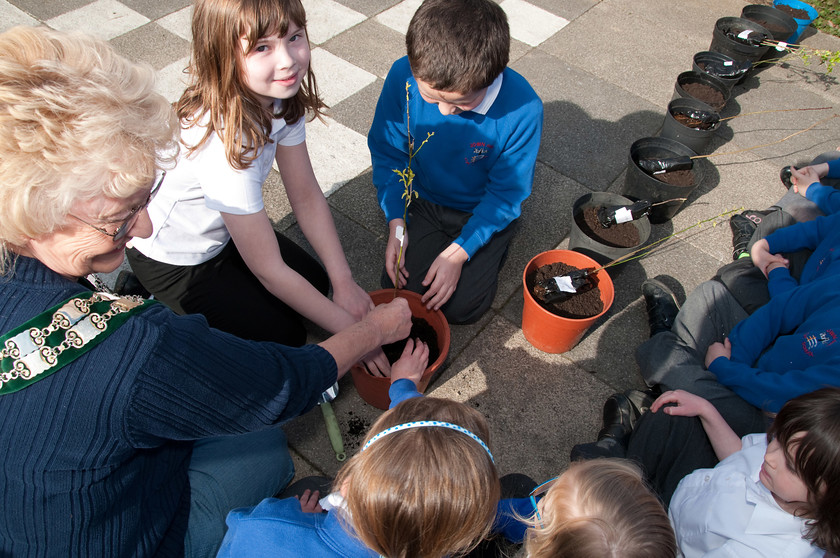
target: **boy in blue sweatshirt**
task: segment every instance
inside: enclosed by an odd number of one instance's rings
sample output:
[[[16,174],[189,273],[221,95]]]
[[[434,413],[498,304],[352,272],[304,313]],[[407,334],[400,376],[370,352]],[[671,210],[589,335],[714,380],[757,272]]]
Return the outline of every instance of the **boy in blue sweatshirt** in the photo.
[[[523,201],[530,195],[541,134],[543,111],[541,100],[522,76],[508,68],[510,36],[505,12],[492,0],[426,0],[412,17],[406,36],[407,56],[395,62],[386,79],[368,138],[378,199],[388,221],[389,231],[382,282],[385,287],[395,285],[423,294],[423,302],[431,309],[441,309],[452,324],[475,323],[491,305],[499,276]],[[416,194],[405,213],[405,186],[397,172],[406,169],[410,158],[413,175],[412,188]]]

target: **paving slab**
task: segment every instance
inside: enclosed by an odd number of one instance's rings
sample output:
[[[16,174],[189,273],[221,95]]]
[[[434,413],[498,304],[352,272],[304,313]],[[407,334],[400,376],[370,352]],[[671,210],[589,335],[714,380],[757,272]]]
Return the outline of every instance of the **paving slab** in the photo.
[[[493,435],[492,444],[502,472],[523,472],[541,481],[562,472],[573,444],[593,439],[599,428],[602,403],[609,394],[643,384],[632,354],[649,333],[640,285],[648,277],[660,277],[674,287],[679,301],[731,259],[731,235],[727,222],[695,224],[737,207],[765,209],[784,194],[777,172],[783,165],[805,163],[821,152],[840,147],[840,118],[817,122],[840,111],[840,75],[792,58],[748,75],[721,114],[735,117],[718,130],[706,153],[707,179],[687,196],[687,202],[671,221],[652,226],[651,243],[692,226],[641,259],[609,269],[617,293],[612,307],[568,354],[550,355],[533,348],[521,334],[522,270],[533,256],[548,249],[568,247],[572,202],[590,191],[622,191],[631,143],[658,133],[678,74],[691,68],[692,54],[709,48],[714,23],[719,17],[739,15],[746,0],[632,0],[499,0],[512,23],[511,66],[531,82],[545,103],[544,131],[532,195],[523,205],[520,230],[512,242],[491,310],[476,324],[452,327],[452,347],[443,371],[433,381],[427,394],[460,400],[488,415]],[[317,82],[331,104],[327,121],[307,123],[309,151],[356,279],[366,290],[378,289],[387,229],[376,200],[365,139],[384,78],[393,61],[405,53],[405,29],[420,0],[305,0]],[[37,23],[100,34],[129,58],[150,63],[158,72],[158,90],[174,102],[185,86],[191,11],[189,0],[0,0],[0,28]],[[329,443],[319,408],[285,425],[298,473],[334,475],[340,466]],[[352,454],[380,412],[361,401],[348,374],[340,383],[340,394],[333,404],[348,452]],[[279,173],[273,170],[264,188],[267,211],[276,228],[308,247],[289,205]],[[809,30],[802,43],[816,48],[840,50],[840,38]],[[762,111],[825,106],[831,110],[783,113]],[[314,327],[310,340],[321,340],[327,334]]]

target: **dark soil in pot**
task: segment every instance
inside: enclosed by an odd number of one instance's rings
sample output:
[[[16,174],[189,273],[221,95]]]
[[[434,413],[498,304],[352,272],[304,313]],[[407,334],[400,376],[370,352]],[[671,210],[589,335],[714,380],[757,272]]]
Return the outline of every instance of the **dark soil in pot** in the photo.
[[[683,90],[691,96],[719,110],[721,108],[725,105],[726,100],[723,94],[716,89],[708,85],[701,83],[686,83],[682,85]]]
[[[809,20],[811,17],[809,13],[805,10],[794,8],[790,6],[782,4],[776,4],[775,8],[786,13],[795,19],[805,20]]]
[[[675,120],[686,127],[701,130],[710,130],[715,128],[719,122],[707,122],[690,116],[679,111],[673,111],[672,114]]]
[[[428,362],[432,363],[436,361],[440,354],[436,333],[434,329],[424,318],[412,317],[412,326],[409,338],[421,340],[429,346],[429,357]],[[387,345],[383,345],[382,349],[391,364],[397,361],[401,356],[407,342],[407,338]]]
[[[543,293],[539,292],[537,285],[549,281],[554,277],[567,275],[571,272],[580,269],[560,262],[539,267],[527,277],[526,281],[528,290],[539,304],[548,311],[558,316],[573,319],[580,319],[595,316],[604,310],[600,289],[596,286],[582,293],[573,295],[560,301],[546,304],[542,303]]]
[[[693,170],[676,170],[674,171],[669,171],[652,175],[656,179],[667,184],[676,186],[691,187],[695,185]]]
[[[613,247],[626,248],[637,246],[640,242],[639,230],[634,226],[632,222],[618,223],[606,228],[600,225],[597,214],[600,208],[594,207],[587,207],[583,211],[576,214],[575,219],[582,232],[591,238],[605,245]]]

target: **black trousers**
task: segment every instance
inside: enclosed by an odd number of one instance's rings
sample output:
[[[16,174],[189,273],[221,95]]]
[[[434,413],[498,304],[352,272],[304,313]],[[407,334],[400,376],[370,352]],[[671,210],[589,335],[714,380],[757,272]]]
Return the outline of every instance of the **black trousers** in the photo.
[[[422,294],[428,289],[421,284],[433,262],[459,235],[472,214],[445,207],[418,198],[411,202],[407,218],[408,246],[403,257],[409,276],[405,289]],[[455,324],[467,324],[476,322],[490,308],[498,288],[498,274],[506,259],[509,244],[519,224],[515,221],[497,233],[464,264],[455,292],[441,309],[449,322]],[[381,283],[383,288],[390,288],[394,285],[383,268]]]
[[[180,266],[163,263],[147,257],[136,249],[126,250],[129,263],[143,286],[158,299],[180,315],[201,314],[205,316],[210,326],[249,340],[275,342],[291,346],[302,346],[306,341],[306,331],[302,317],[288,305],[278,299],[264,287],[247,266],[231,240],[217,256],[206,262],[193,266]],[[284,261],[326,296],[330,287],[328,275],[320,263],[299,246],[279,233],[275,233]]]

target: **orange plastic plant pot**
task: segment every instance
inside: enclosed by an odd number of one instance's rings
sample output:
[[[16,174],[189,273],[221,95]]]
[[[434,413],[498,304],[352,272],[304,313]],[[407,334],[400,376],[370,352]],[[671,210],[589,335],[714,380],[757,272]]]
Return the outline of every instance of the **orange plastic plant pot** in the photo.
[[[551,250],[537,255],[526,265],[523,275],[524,304],[522,318],[522,328],[524,336],[534,347],[547,353],[559,354],[569,351],[577,344],[591,326],[608,311],[614,301],[614,286],[606,270],[599,270],[596,275],[604,309],[597,315],[587,318],[574,319],[559,316],[545,309],[534,299],[527,286],[526,277],[539,267],[560,262],[582,269],[601,267],[596,261],[580,253],[569,250]]]

